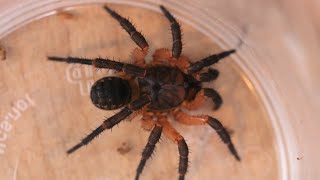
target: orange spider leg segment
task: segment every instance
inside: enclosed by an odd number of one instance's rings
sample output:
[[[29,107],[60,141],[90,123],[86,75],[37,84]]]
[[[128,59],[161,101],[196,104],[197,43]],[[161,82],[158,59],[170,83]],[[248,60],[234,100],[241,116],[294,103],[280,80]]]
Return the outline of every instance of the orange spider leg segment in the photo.
[[[206,123],[205,119],[206,119],[207,116],[204,115],[200,116],[190,116],[189,114],[185,113],[179,109],[177,107],[172,113],[173,116],[176,121],[182,124],[189,125],[205,125]]]
[[[184,71],[182,72],[187,73],[187,69],[190,65],[189,59],[185,56],[181,55],[177,61],[176,61],[175,65],[179,67],[181,71]]]
[[[206,115],[196,116],[188,115],[187,113],[180,111],[182,110],[177,110],[173,112],[173,114],[174,118],[179,122],[183,124],[190,125],[196,125],[207,124],[213,128],[218,134],[219,136],[225,144],[227,144],[228,147],[232,155],[239,161],[241,160],[231,140],[231,138],[228,132],[224,126],[222,125],[220,121],[212,117]]]
[[[216,110],[220,108],[223,102],[222,98],[221,97],[217,91],[213,89],[209,88],[202,88],[197,94],[194,100],[190,101],[187,101],[183,102],[182,106],[187,109],[190,110],[195,110],[201,107],[206,99],[209,98],[211,99],[214,105],[214,108],[212,109]]]
[[[141,120],[142,122],[141,126],[144,130],[148,131],[152,130],[152,128],[156,125],[156,121],[153,120],[154,116],[154,113],[150,112],[145,112],[144,111],[143,116]]]
[[[169,50],[164,48],[160,48],[162,49],[157,49],[153,55],[153,61],[152,63],[157,65],[160,64],[169,64],[172,66],[178,66],[180,70],[184,72],[185,73],[187,73],[187,69],[190,65],[189,60],[187,57],[183,56],[181,56],[177,59],[172,58]]]
[[[145,57],[148,53],[148,49],[144,49],[142,50],[138,48],[135,48],[132,53],[132,57],[134,61],[134,64],[139,66],[141,67],[145,67]]]
[[[179,180],[184,180],[185,174],[187,173],[188,163],[188,158],[189,150],[187,145],[183,137],[173,128],[169,122],[168,123],[167,117],[163,117],[158,120],[158,121],[161,126],[162,126],[164,134],[168,137],[173,141],[178,144],[179,156],[179,166],[178,170],[179,174]]]
[[[172,61],[172,59],[170,55],[170,51],[168,49],[162,48],[160,49],[158,49],[154,52],[153,57],[153,62],[151,63],[156,64],[170,64],[170,61]]]
[[[185,108],[189,110],[195,110],[201,107],[204,103],[206,99],[206,97],[204,95],[204,91],[202,90],[200,90],[197,94],[195,98],[193,99],[195,100],[189,101],[184,101],[182,105]]]

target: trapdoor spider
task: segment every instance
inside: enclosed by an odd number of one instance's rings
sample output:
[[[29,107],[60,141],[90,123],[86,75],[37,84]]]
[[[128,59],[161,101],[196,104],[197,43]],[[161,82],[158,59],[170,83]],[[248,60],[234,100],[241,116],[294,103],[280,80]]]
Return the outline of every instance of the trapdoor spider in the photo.
[[[194,63],[190,63],[188,58],[180,54],[182,50],[181,32],[180,25],[167,9],[161,5],[160,7],[165,16],[171,24],[171,28],[173,41],[171,51],[167,49],[157,49],[153,55],[153,61],[149,64],[145,64],[145,57],[148,52],[149,45],[143,35],[137,31],[133,25],[128,20],[106,6],[103,8],[125,29],[132,39],[140,48],[135,48],[133,52],[134,64],[123,63],[101,58],[89,59],[70,57],[65,58],[51,56],[47,58],[52,61],[92,65],[98,68],[102,68],[111,69],[122,72],[126,78],[116,77],[105,77],[95,82],[91,89],[90,95],[93,104],[99,108],[106,110],[111,110],[123,107],[118,113],[108,118],[97,128],[93,131],[79,143],[67,151],[68,154],[72,153],[81,147],[87,144],[106,129],[110,129],[134,113],[138,111],[143,114],[142,121],[142,127],[146,130],[151,131],[148,141],[142,153],[142,157],[137,169],[135,179],[138,180],[147,160],[150,158],[160,137],[162,132],[173,141],[177,144],[179,153],[179,180],[183,180],[187,171],[189,150],[184,138],[171,126],[167,116],[171,114],[175,120],[183,124],[190,125],[208,125],[215,129],[222,140],[228,147],[232,155],[240,162],[240,158],[231,140],[229,133],[217,119],[207,115],[191,116],[180,109],[194,110],[200,108],[206,98],[211,98],[217,110],[222,104],[222,99],[216,90],[202,87],[202,82],[207,82],[215,80],[218,75],[218,71],[214,69],[208,68],[205,72],[204,69],[235,52],[235,49],[212,55]],[[131,100],[134,96],[133,89],[138,87],[138,98]]]

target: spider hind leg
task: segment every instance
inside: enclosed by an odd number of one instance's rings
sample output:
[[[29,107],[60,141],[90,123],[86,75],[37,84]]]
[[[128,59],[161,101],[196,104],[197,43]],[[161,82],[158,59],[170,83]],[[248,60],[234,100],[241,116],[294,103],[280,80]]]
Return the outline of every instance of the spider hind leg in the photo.
[[[135,180],[139,180],[140,174],[141,174],[144,167],[146,163],[146,162],[151,156],[152,155],[156,145],[158,142],[161,136],[162,131],[162,127],[158,125],[155,125],[151,132],[146,145],[142,153],[142,157],[138,166],[136,172]]]
[[[162,118],[164,119],[159,119],[159,123],[163,128],[163,133],[167,136],[174,142],[178,145],[179,159],[179,165],[178,169],[179,175],[179,180],[184,180],[185,176],[186,172],[187,173],[188,166],[189,160],[188,162],[189,149],[184,139],[171,125],[167,119],[168,118]]]
[[[186,125],[202,125],[207,124],[213,128],[217,133],[222,141],[227,145],[229,150],[231,153],[236,159],[236,160],[240,161],[241,159],[239,155],[234,146],[228,131],[226,129],[219,120],[216,119],[210,116],[206,115],[197,116],[193,116],[181,111],[182,110],[175,110],[174,112],[173,110],[173,115],[176,121]]]
[[[83,139],[82,139],[80,143],[77,144],[71,148],[67,151],[67,154],[71,154],[72,153],[81,147],[88,144],[90,142],[96,137],[100,134],[106,129],[110,129],[115,125],[119,123],[133,113],[133,112],[141,109],[150,102],[150,97],[148,96],[142,96],[137,99],[131,102],[130,104],[114,115],[108,118],[97,128],[93,131],[87,136]]]

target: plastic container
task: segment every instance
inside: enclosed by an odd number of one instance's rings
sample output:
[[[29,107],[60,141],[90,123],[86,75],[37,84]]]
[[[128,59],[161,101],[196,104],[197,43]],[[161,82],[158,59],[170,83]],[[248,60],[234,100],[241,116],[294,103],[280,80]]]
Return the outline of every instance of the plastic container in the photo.
[[[318,93],[320,89],[319,76],[320,64],[317,59],[319,44],[317,37],[319,25],[316,21],[317,9],[311,2],[302,4],[298,1],[265,2],[259,1],[254,2],[242,1],[209,1],[201,0],[196,2],[187,0],[183,2],[173,1],[144,1],[140,0],[128,1],[42,1],[2,1],[0,7],[0,37],[4,38],[14,31],[35,20],[59,12],[74,8],[80,5],[99,3],[112,3],[121,4],[148,9],[156,12],[160,12],[158,5],[162,4],[172,11],[178,20],[198,31],[222,49],[230,49],[236,47],[238,51],[236,55],[232,57],[233,61],[227,63],[237,71],[247,86],[251,91],[252,95],[257,97],[265,110],[268,121],[271,125],[273,136],[273,144],[276,154],[272,159],[276,159],[277,165],[277,179],[317,179],[320,175],[319,163],[320,157],[317,153],[320,149],[316,139],[320,129],[320,125],[317,120],[320,115],[318,109],[320,102]],[[29,94],[21,97],[25,89],[17,90],[17,86],[6,86],[2,88],[4,92],[15,87],[14,97],[7,97],[4,101],[12,104],[10,108],[7,103],[1,111],[3,122],[10,112],[30,113],[29,116],[39,116],[44,119],[48,115],[39,108],[35,108],[32,112],[28,112],[28,108],[33,106],[33,101]],[[83,126],[80,133],[69,127],[70,132],[59,139],[51,139],[50,148],[62,143],[61,139],[71,145],[81,138],[86,131]],[[0,146],[8,146],[7,151],[22,152],[15,156],[1,156],[7,161],[2,161],[1,166],[11,169],[15,180],[18,167],[19,158],[23,152],[11,149],[8,143]],[[49,158],[51,163],[58,159],[62,162],[54,168],[64,168],[68,164],[59,153],[39,155],[43,158]],[[63,171],[58,177],[81,178],[76,176],[72,176],[72,172],[77,172],[76,168],[68,171]],[[28,158],[36,158],[38,166],[50,166],[46,164],[41,164],[41,160],[32,148]],[[202,177],[195,171],[191,170],[190,175],[194,180]],[[20,129],[10,132],[16,134],[21,134],[26,138],[33,138],[23,134],[26,132]],[[92,157],[87,163],[88,169],[98,159]],[[56,113],[66,113],[74,108],[68,107],[68,110],[56,109]],[[9,170],[1,173],[6,178],[11,177]],[[49,173],[38,177],[57,177]],[[9,124],[4,125],[9,133],[12,128]],[[9,62],[3,62],[9,67],[7,72],[16,72],[10,69]],[[66,19],[73,14],[61,13]],[[80,155],[75,155],[73,162],[80,163],[77,159]],[[23,76],[34,76],[23,70]],[[90,108],[87,113],[92,115],[95,111]],[[161,173],[166,173],[168,168],[161,168]],[[198,54],[192,58],[198,58],[206,54]],[[266,159],[259,159],[257,167]],[[54,68],[47,71],[63,72]],[[45,94],[37,92],[42,98],[46,98]],[[94,156],[93,150],[85,155]],[[87,130],[92,129],[95,125],[90,124]],[[191,140],[191,144],[197,144],[196,140]],[[234,166],[221,164],[221,170],[225,166]],[[26,174],[22,174],[21,177],[31,177]],[[125,58],[126,56],[122,54],[118,58]],[[100,179],[109,179],[101,175]],[[241,133],[236,131],[234,137]],[[238,144],[241,148],[241,137]],[[151,167],[147,170],[156,169],[156,167]],[[100,147],[98,154],[103,152]],[[170,38],[170,33],[167,33],[167,38]],[[130,158],[122,161],[132,161]],[[95,56],[94,50],[90,55]],[[21,148],[17,144],[14,148]],[[116,167],[110,171],[117,171]],[[241,171],[240,167],[234,171]],[[153,161],[147,165],[152,166]],[[249,175],[245,177],[258,177]],[[82,57],[80,49],[78,53]],[[78,52],[72,52],[74,56]],[[101,111],[99,115],[105,115]],[[142,145],[146,142],[138,142]],[[236,177],[229,175],[231,179]],[[6,77],[3,73],[1,78]],[[19,142],[24,141],[21,137]],[[58,91],[69,91],[66,89]],[[63,121],[59,120],[61,126]],[[9,47],[8,52],[13,48]],[[196,166],[201,166],[195,162]],[[17,120],[21,117],[16,116]],[[56,27],[60,29],[64,27]],[[221,178],[229,178],[217,176]]]

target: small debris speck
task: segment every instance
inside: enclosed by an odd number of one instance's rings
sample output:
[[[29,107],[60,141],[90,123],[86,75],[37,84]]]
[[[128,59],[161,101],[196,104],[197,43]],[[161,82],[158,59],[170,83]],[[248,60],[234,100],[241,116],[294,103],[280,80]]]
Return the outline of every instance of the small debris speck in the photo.
[[[0,46],[0,60],[6,60],[6,51],[4,47]]]
[[[58,17],[65,19],[73,19],[75,16],[73,13],[65,11],[58,11],[57,14]]]
[[[117,151],[120,152],[118,153],[122,155],[126,154],[131,151],[132,148],[131,147],[128,143],[124,142],[123,142],[120,147],[117,148]]]

